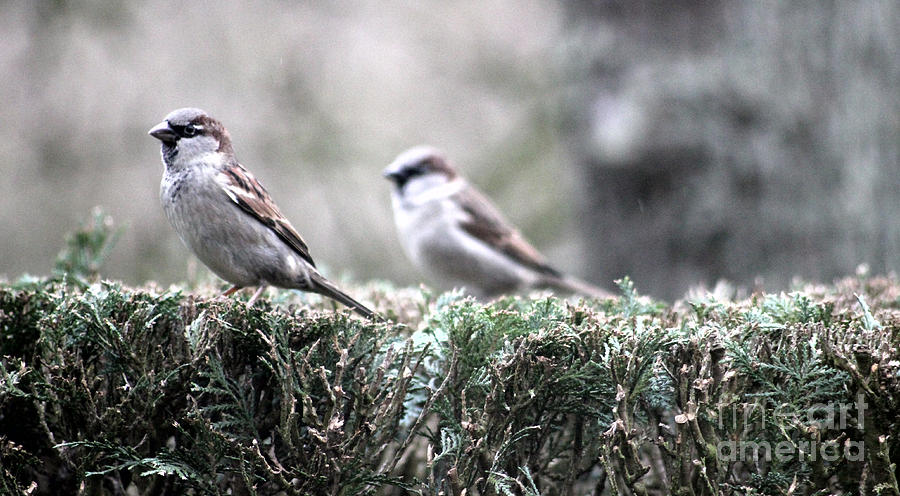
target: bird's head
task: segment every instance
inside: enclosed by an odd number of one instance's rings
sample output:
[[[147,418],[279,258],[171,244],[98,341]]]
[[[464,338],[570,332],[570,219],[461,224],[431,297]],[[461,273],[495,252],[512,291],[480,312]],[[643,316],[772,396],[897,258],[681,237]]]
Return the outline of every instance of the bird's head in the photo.
[[[166,116],[163,121],[150,129],[149,134],[162,142],[162,156],[167,169],[177,169],[188,166],[207,155],[214,154],[219,154],[231,157],[233,153],[230,136],[224,126],[218,121],[208,115],[202,110],[195,108],[182,108],[173,111]]]
[[[456,170],[449,164],[440,151],[430,146],[423,145],[410,148],[399,155],[383,172],[383,176],[393,182],[396,188],[396,193],[402,196],[416,195],[437,187],[446,185],[458,177]]]

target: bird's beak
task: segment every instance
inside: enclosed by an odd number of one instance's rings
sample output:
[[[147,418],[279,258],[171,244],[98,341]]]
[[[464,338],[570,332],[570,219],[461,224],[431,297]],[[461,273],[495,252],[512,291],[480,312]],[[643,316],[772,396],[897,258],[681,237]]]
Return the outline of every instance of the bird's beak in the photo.
[[[163,121],[149,130],[148,134],[163,142],[176,142],[178,138],[177,134],[172,130],[167,121]]]
[[[385,178],[393,181],[397,181],[403,175],[401,171],[400,164],[393,163],[383,170],[382,175]]]

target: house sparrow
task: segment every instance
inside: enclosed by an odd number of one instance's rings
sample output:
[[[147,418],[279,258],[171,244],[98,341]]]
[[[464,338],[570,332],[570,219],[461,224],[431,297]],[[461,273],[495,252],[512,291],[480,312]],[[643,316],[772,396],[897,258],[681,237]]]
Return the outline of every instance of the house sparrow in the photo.
[[[213,272],[233,285],[222,296],[227,296],[247,286],[259,286],[247,305],[252,305],[267,285],[315,292],[336,300],[367,318],[375,316],[373,312],[340,290],[317,271],[305,242],[281,212],[263,186],[236,159],[229,134],[222,124],[198,108],[182,108],[172,112],[148,132],[161,142],[161,152],[165,170],[161,183],[160,196],[166,216],[185,245]]]
[[[437,149],[420,145],[402,153],[384,170],[383,175],[394,183],[392,202],[395,220],[403,247],[415,264],[441,282],[463,287],[483,298],[530,288],[549,288],[596,297],[612,297],[609,292],[563,274],[549,266],[541,254],[525,240],[517,230],[509,224],[489,200],[457,173]]]

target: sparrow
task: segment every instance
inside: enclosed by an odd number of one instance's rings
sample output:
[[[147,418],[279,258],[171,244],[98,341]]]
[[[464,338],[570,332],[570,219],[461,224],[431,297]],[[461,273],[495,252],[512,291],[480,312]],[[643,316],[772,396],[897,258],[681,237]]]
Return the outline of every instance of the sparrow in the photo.
[[[375,313],[342,291],[318,272],[305,242],[279,209],[263,186],[236,158],[229,133],[223,125],[202,110],[194,108],[181,108],[173,111],[149,131],[149,135],[161,141],[162,161],[165,167],[160,188],[160,199],[167,218],[185,245],[214,273],[232,285],[222,296],[228,296],[245,287],[258,286],[248,303],[252,305],[268,285],[318,293],[338,301],[367,318],[376,317]]]
[[[383,171],[383,176],[393,182],[392,195],[393,212],[401,243],[413,263],[438,281],[451,286],[465,286],[468,291],[481,298],[528,289],[553,289],[600,298],[612,297],[611,293],[562,273],[549,265],[545,259],[502,215],[495,206],[452,167],[439,150],[429,146],[416,146],[402,153]]]

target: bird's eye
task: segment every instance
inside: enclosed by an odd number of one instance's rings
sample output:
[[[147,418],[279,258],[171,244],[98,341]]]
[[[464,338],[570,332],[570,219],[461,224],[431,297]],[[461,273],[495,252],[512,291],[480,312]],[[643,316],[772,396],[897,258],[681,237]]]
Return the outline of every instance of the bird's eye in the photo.
[[[407,170],[407,176],[412,177],[422,175],[427,172],[427,168],[426,164],[421,163],[415,165],[411,167]]]
[[[200,129],[196,126],[191,124],[184,126],[182,133],[185,137],[189,138],[194,136],[198,133]]]

